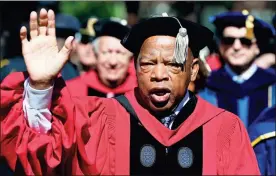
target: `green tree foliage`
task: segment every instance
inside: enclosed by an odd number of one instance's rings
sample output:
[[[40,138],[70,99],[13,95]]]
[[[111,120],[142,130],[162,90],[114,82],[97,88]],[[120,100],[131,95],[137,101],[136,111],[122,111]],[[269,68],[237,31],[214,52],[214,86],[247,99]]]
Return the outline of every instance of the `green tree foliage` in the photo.
[[[75,16],[81,20],[84,20],[92,16],[95,16],[100,18],[104,18],[114,16],[112,17],[126,18],[126,11],[124,2],[120,2],[116,1],[117,2],[109,1],[61,1],[60,4],[60,12],[63,13],[70,14]]]

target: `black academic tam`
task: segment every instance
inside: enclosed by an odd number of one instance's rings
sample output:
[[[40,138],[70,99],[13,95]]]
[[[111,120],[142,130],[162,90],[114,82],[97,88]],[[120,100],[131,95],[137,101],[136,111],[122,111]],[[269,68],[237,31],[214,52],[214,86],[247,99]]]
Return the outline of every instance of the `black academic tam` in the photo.
[[[129,31],[129,27],[127,24],[126,20],[121,19],[117,18],[114,18],[110,17],[112,18],[101,19],[96,22],[93,26],[96,34],[96,37],[105,36],[109,36],[114,37],[120,40],[122,40],[124,37]]]
[[[178,33],[181,26],[178,24],[177,18],[181,24],[183,28],[186,28],[189,40],[189,47],[192,51],[193,54],[196,58],[198,55],[200,50],[209,45],[212,41],[213,37],[213,33],[207,28],[198,24],[178,17],[175,19],[177,17],[153,17],[141,21],[132,27],[128,34],[124,38],[121,42],[123,46],[133,53],[138,54],[143,43],[146,39],[152,36],[162,35],[166,35],[176,37]]]

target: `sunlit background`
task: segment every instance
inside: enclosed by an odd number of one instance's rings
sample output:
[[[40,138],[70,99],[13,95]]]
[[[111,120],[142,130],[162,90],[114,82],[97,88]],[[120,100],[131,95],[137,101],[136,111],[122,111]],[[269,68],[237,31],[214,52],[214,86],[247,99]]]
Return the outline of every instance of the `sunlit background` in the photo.
[[[39,9],[43,7],[47,9],[51,8],[57,13],[63,13],[72,15],[78,18],[82,22],[92,16],[100,18],[113,16],[127,19],[130,25],[134,24],[142,18],[155,14],[161,14],[162,12],[166,12],[170,15],[177,15],[202,24],[213,30],[213,26],[208,21],[211,16],[226,11],[239,11],[246,9],[253,15],[260,18],[269,23],[271,23],[272,16],[274,15],[276,8],[276,3],[272,1],[220,1],[222,2],[216,1],[186,1],[188,2],[180,1],[171,1],[167,2],[163,1],[133,1],[123,2],[115,1],[117,2],[109,1],[76,1],[72,2],[64,1],[29,1],[27,2],[0,2],[1,22],[0,27],[1,25],[1,57],[12,57],[10,53],[17,54],[14,49],[11,48],[9,42],[12,42],[13,48],[16,47],[16,41],[19,41],[19,35],[12,35],[14,34],[18,34],[19,30],[22,25],[27,23],[30,12],[33,10],[39,11]]]
[[[50,9],[54,10],[56,14],[68,14],[74,16],[83,24],[90,17],[104,18],[109,17],[118,17],[127,20],[129,25],[132,26],[144,18],[153,15],[159,15],[166,11],[171,16],[178,16],[201,24],[214,31],[214,26],[209,21],[210,17],[226,11],[241,11],[245,9],[252,15],[272,24],[272,19],[275,14],[276,8],[276,1],[194,1],[171,1],[167,2],[163,1],[130,1],[126,2],[122,1],[70,1],[28,1],[24,2],[0,2],[0,53],[1,69],[8,63],[7,60],[18,56],[22,57],[20,36],[19,35],[19,31],[22,25],[26,25],[28,27],[29,16],[32,11],[40,11],[41,8]],[[1,163],[3,159],[0,157],[0,171],[1,175],[8,175],[4,173],[6,168],[2,167]],[[209,49],[208,54],[216,51],[216,47],[214,43]],[[164,26],[165,28],[170,26]],[[12,72],[16,70],[11,70]]]

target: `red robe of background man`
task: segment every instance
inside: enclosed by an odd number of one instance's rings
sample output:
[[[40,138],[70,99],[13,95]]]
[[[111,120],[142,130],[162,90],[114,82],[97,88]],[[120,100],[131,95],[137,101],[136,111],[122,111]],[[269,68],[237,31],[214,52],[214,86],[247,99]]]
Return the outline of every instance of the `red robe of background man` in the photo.
[[[62,80],[58,79],[55,84],[51,110],[53,115],[52,130],[47,134],[40,134],[28,127],[22,107],[23,83],[27,76],[20,73],[14,73],[7,77],[1,85],[1,157],[5,157],[10,167],[14,170],[19,171],[23,167],[27,175],[37,174],[41,175],[42,173],[52,175],[56,174],[63,175],[95,174],[108,175],[114,174],[118,175],[128,175],[133,172],[130,167],[136,167],[130,159],[133,155],[130,151],[134,150],[130,147],[132,143],[145,139],[142,135],[134,141],[131,138],[132,132],[130,128],[132,121],[128,112],[114,99],[98,98],[96,97],[72,98],[69,93]],[[254,153],[251,147],[248,136],[244,127],[238,117],[226,111],[213,106],[199,98],[193,111],[189,116],[179,127],[174,130],[170,130],[162,124],[137,102],[134,90],[125,94],[127,98],[139,117],[140,129],[149,133],[153,140],[157,141],[158,145],[170,148],[187,138],[200,128],[202,131],[202,153],[202,157],[195,156],[195,162],[202,159],[202,174],[205,175],[258,175],[259,171]],[[191,140],[198,141],[197,137]],[[155,160],[156,163],[164,161]],[[139,163],[139,158],[135,158]],[[156,155],[159,152],[157,148]]]
[[[78,77],[75,78],[65,82],[69,90],[71,95],[76,96],[89,96],[106,97],[108,98],[124,94],[126,92],[131,90],[135,87],[137,86],[137,82],[134,65],[134,61],[132,60],[131,60],[128,71],[127,75],[123,83],[114,88],[112,88],[108,87],[101,82],[98,76],[98,74],[95,70],[91,70]]]

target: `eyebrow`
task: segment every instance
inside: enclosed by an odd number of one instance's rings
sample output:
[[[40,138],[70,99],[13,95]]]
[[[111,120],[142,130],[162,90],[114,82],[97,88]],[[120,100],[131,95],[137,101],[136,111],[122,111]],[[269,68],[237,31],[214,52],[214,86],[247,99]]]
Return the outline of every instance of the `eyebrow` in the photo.
[[[144,56],[146,55],[141,56],[141,55],[137,58],[140,60],[154,60],[155,58],[154,57]]]
[[[164,57],[162,58],[163,62],[170,63],[168,62],[175,63],[176,63],[173,58],[173,56],[166,56],[168,57]],[[151,61],[156,60],[156,57],[151,57],[143,55],[143,56],[138,57],[139,60],[146,60]]]

